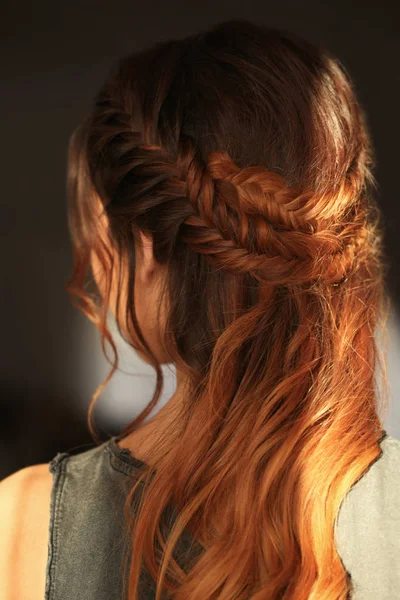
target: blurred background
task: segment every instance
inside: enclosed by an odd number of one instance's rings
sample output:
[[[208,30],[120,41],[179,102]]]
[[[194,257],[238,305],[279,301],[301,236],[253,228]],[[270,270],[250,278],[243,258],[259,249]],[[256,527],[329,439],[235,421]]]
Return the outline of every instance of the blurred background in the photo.
[[[226,19],[245,18],[271,26],[292,30],[317,43],[322,43],[342,61],[349,70],[368,115],[377,156],[376,174],[380,187],[378,198],[384,215],[386,230],[386,251],[390,260],[389,291],[394,307],[388,323],[389,333],[388,375],[390,384],[389,413],[383,424],[390,435],[400,439],[400,268],[400,205],[397,188],[400,90],[398,63],[400,56],[399,20],[394,16],[394,3],[336,2],[257,1],[140,3],[79,0],[64,2],[5,2],[1,22],[2,92],[0,96],[2,123],[1,268],[2,277],[1,296],[2,336],[0,395],[0,479],[25,466],[50,461],[58,451],[81,451],[94,445],[87,426],[87,410],[92,394],[110,369],[102,353],[98,332],[72,305],[64,287],[73,262],[67,226],[65,185],[67,144],[71,133],[88,109],[112,62],[123,54],[164,39],[186,36]],[[109,317],[120,356],[120,369],[99,399],[94,413],[96,428],[104,439],[119,432],[151,399],[155,382],[154,372],[118,336]],[[174,366],[165,364],[166,386],[159,409],[175,390]]]

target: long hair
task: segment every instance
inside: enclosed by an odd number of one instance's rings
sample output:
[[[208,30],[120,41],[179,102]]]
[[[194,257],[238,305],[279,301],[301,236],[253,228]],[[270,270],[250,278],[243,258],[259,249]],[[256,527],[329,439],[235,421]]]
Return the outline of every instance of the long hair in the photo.
[[[94,394],[87,415],[92,436],[100,443],[90,421],[94,403],[118,366],[118,354],[106,321],[110,285],[102,299],[86,290],[92,250],[102,260],[108,283],[123,264],[128,279],[118,279],[118,306],[123,292],[126,327],[117,322],[119,332],[132,347],[144,350],[157,374],[155,392],[147,407],[121,431],[121,438],[137,429],[157,403],[163,388],[163,373],[140,328],[134,304],[135,248],[138,230],[152,236],[155,259],[167,272],[161,296],[167,307],[163,340],[169,357],[189,383],[180,411],[157,442],[162,450],[153,469],[144,464],[128,493],[124,513],[131,546],[127,598],[140,598],[142,568],[156,585],[156,600],[166,597],[178,600],[288,599],[336,600],[348,598],[353,586],[335,546],[334,526],[343,497],[381,454],[382,428],[378,397],[386,403],[385,388],[377,389],[377,366],[384,367],[375,335],[378,324],[384,326],[387,313],[382,218],[375,199],[374,154],[365,114],[345,66],[328,52],[292,33],[233,19],[183,39],[165,41],[119,59],[113,65],[90,110],[71,137],[68,153],[69,224],[74,252],[73,272],[66,286],[76,306],[99,327],[104,352],[106,340],[115,353],[110,373]],[[108,245],[99,243],[97,197],[108,222]]]

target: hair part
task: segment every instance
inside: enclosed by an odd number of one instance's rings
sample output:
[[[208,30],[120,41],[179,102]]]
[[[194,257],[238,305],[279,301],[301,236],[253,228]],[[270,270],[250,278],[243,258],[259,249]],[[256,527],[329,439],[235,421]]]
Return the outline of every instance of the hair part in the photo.
[[[344,65],[326,51],[288,32],[271,29],[242,20],[232,20],[179,40],[169,40],[119,59],[97,94],[92,109],[70,140],[68,171],[69,219],[75,266],[67,287],[77,307],[95,323],[115,354],[111,372],[92,397],[88,417],[91,434],[99,441],[90,421],[94,403],[118,367],[118,353],[106,324],[108,293],[100,301],[84,289],[93,249],[99,254],[110,282],[115,255],[127,268],[126,338],[118,321],[118,330],[134,348],[133,339],[145,349],[158,377],[150,404],[121,432],[121,438],[138,428],[156,405],[163,388],[163,374],[140,329],[134,304],[135,242],[139,229],[152,237],[155,259],[168,270],[162,297],[168,306],[164,344],[172,361],[189,382],[181,412],[161,437],[156,469],[143,468],[128,495],[124,512],[134,552],[130,558],[127,597],[136,599],[148,573],[156,584],[156,600],[166,593],[178,600],[250,598],[345,599],[352,585],[335,547],[334,526],[343,497],[379,456],[382,434],[376,385],[376,365],[383,367],[374,336],[376,326],[385,324],[387,302],[380,213],[374,199],[373,150],[365,115]],[[98,216],[93,212],[94,198],[100,199],[108,220],[110,242],[116,254],[98,240]]]

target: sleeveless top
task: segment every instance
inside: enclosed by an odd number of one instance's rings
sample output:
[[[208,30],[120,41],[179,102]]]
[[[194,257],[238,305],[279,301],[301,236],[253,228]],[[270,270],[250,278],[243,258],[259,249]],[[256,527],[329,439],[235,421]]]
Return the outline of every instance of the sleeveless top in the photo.
[[[117,445],[118,436],[114,436],[102,444],[76,454],[60,451],[49,464],[49,471],[54,475],[51,494],[45,600],[122,600],[122,589],[124,541],[128,539],[124,532],[123,505],[135,474],[144,463]],[[382,453],[344,497],[335,524],[335,543],[344,567],[351,577],[353,589],[350,600],[400,600],[400,441],[390,436],[384,431],[385,436],[380,442]],[[155,599],[155,584],[144,569],[139,582],[139,600]],[[182,545],[193,543],[189,535],[182,539]]]

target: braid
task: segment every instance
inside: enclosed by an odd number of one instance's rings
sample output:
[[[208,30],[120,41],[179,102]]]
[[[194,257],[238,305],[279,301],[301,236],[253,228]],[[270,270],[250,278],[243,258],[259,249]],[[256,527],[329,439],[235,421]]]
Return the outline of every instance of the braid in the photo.
[[[199,158],[194,141],[190,136],[181,134],[176,161],[166,156],[160,145],[145,143],[141,133],[132,129],[132,116],[110,106],[103,114],[103,128],[98,132],[109,147],[117,143],[117,150],[111,153],[115,164],[109,164],[107,190],[110,196],[121,197],[122,185],[129,189],[130,207],[132,211],[132,198],[141,199],[139,212],[146,210],[145,196],[151,194],[153,206],[156,195],[160,203],[173,199],[189,200],[187,218],[180,224],[180,238],[194,251],[204,255],[218,268],[235,272],[250,273],[260,281],[284,285],[301,284],[316,280],[335,285],[346,280],[356,261],[362,261],[368,249],[366,242],[368,231],[364,211],[358,211],[352,221],[348,222],[347,217],[354,202],[354,188],[348,178],[335,194],[317,196],[313,191],[302,191],[287,185],[284,178],[262,166],[237,167],[226,152],[211,152],[206,164]],[[120,203],[119,214],[123,213],[123,207]]]
[[[185,161],[185,172],[181,174],[186,180],[188,196],[196,212],[185,221],[182,238],[193,250],[206,255],[218,267],[238,272],[250,272],[260,280],[282,284],[303,283],[316,279],[335,284],[346,279],[357,258],[362,260],[362,249],[367,249],[365,242],[367,232],[365,219],[361,217],[348,223],[344,220],[353,199],[352,187],[347,181],[334,198],[325,196],[319,198],[312,192],[302,192],[287,186],[283,178],[261,166],[251,166],[241,169],[234,164],[226,152],[214,152],[209,155],[206,168],[201,169],[193,158]],[[344,223],[340,226],[338,210],[342,212]]]

